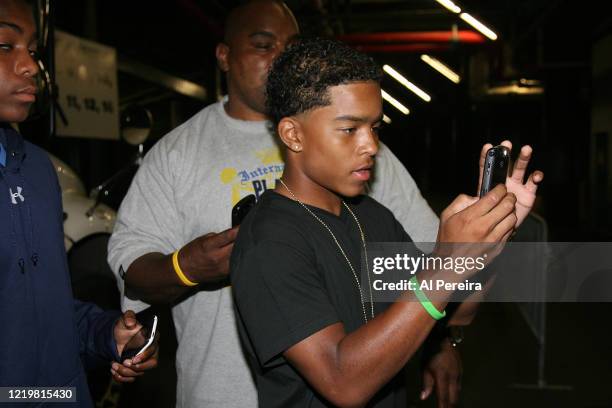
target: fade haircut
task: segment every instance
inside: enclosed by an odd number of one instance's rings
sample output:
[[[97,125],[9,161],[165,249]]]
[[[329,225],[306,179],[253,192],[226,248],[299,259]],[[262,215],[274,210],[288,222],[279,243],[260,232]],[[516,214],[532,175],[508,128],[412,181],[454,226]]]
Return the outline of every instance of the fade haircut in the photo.
[[[321,38],[303,38],[291,44],[277,57],[270,70],[267,82],[266,93],[266,105],[267,113],[275,130],[282,118],[296,115],[318,107],[322,107],[331,105],[331,99],[328,91],[330,87],[357,82],[373,81],[380,83],[382,76],[382,72],[379,66],[368,56],[340,42],[334,40]]]

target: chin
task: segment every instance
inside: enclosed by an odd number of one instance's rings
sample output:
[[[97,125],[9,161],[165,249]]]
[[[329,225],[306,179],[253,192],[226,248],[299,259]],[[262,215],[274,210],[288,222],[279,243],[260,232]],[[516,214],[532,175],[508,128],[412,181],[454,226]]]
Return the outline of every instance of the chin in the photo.
[[[357,196],[365,194],[366,190],[366,186],[365,183],[360,183],[362,184],[356,185],[346,186],[345,188],[339,189],[339,193],[343,196],[349,198],[357,197]]]
[[[19,123],[25,121],[29,115],[29,106],[24,109],[20,108],[12,109],[0,110],[0,122],[15,123]]]

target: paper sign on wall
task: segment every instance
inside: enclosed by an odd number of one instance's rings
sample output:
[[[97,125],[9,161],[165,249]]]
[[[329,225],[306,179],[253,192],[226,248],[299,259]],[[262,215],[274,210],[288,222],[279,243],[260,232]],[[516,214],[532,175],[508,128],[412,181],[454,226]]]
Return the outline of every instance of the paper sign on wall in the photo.
[[[59,95],[59,103],[64,113],[68,123],[64,124],[60,116],[56,113],[57,133],[60,136],[93,138],[106,139],[119,139],[119,112],[117,74],[117,58],[115,49],[92,41],[83,39],[58,30],[55,30],[55,59],[56,79]]]

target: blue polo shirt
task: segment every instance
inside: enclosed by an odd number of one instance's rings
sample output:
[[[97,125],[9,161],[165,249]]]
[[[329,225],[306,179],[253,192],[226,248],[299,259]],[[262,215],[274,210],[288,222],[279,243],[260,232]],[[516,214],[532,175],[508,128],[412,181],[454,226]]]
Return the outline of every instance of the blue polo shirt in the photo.
[[[106,363],[118,359],[112,328],[120,312],[104,312],[94,305],[73,300],[64,244],[61,192],[55,171],[45,151],[23,140],[20,134],[5,124],[0,124],[0,141],[5,152],[5,165],[0,167],[0,386],[73,386],[77,388],[77,404],[67,404],[71,407],[79,406],[92,407],[83,366]]]

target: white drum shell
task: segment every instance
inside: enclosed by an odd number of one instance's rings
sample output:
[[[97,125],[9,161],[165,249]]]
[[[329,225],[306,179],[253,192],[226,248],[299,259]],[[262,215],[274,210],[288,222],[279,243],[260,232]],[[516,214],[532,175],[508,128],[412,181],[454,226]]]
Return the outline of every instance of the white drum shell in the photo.
[[[65,163],[53,155],[49,154],[56,171],[62,191],[62,199],[64,212],[67,216],[64,222],[64,230],[66,251],[69,251],[74,244],[85,238],[94,234],[104,233],[111,234],[116,218],[116,212],[109,207],[103,204],[98,204],[89,217],[88,214],[95,204],[95,200],[86,195],[84,185],[76,173]]]

